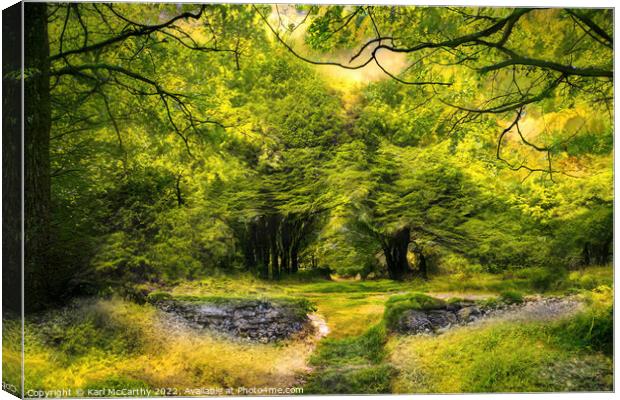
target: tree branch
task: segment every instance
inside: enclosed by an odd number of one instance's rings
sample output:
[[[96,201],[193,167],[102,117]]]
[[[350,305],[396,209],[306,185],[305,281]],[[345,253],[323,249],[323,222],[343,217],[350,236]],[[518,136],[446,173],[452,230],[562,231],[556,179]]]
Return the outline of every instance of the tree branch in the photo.
[[[176,22],[182,19],[199,19],[203,13],[206,6],[203,5],[197,13],[186,12],[178,15],[163,23],[155,25],[137,25],[139,28],[130,29],[120,35],[86,46],[76,49],[61,51],[57,54],[50,56],[49,60],[54,61],[72,55],[81,54],[94,51],[125,40],[131,37],[136,37],[150,34],[172,25]]]

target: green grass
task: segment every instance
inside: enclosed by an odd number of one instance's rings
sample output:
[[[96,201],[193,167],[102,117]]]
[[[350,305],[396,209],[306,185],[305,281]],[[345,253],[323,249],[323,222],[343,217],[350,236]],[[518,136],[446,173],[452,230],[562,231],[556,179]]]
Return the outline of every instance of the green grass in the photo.
[[[26,320],[26,388],[46,389],[98,387],[102,385],[148,387],[294,386],[304,384],[307,393],[469,392],[473,391],[600,390],[610,388],[612,293],[613,271],[611,267],[595,267],[567,274],[545,292],[549,294],[578,293],[587,303],[586,311],[569,319],[548,323],[513,324],[509,323],[460,328],[437,337],[409,337],[390,334],[388,329],[405,309],[433,307],[443,302],[432,297],[441,294],[443,298],[475,296],[483,303],[498,303],[502,292],[536,293],[534,281],[540,277],[528,270],[495,275],[481,273],[467,276],[437,276],[428,281],[395,282],[386,280],[366,281],[297,281],[265,282],[246,275],[216,277],[163,288],[152,296],[152,301],[170,298],[198,301],[234,301],[238,299],[263,299],[297,303],[306,312],[313,309],[327,320],[331,333],[316,345],[310,341],[291,340],[274,344],[244,344],[216,337],[204,332],[172,328],[164,324],[164,315],[150,304],[137,304],[117,299],[78,300],[65,308],[30,317]],[[19,380],[19,337],[19,323],[4,323],[3,362],[5,381]]]
[[[386,354],[384,347],[387,340],[387,335],[383,324],[377,324],[359,336],[340,339],[324,339],[310,359],[310,365],[315,369],[308,377],[304,392],[311,394],[370,394],[389,393],[391,379],[395,372],[392,366],[384,361]]]
[[[611,311],[612,295],[611,289],[603,287],[589,294],[589,304],[585,311],[569,318],[551,323],[513,323],[505,322],[477,327],[460,328],[437,337],[393,336],[387,346],[390,352],[390,360],[400,373],[392,382],[395,393],[440,393],[495,392],[582,391],[612,390],[612,360],[611,353],[613,320]]]
[[[16,317],[11,318],[3,318],[2,325],[2,380],[6,385],[4,389],[17,396],[21,396],[21,370],[22,353],[21,320]]]
[[[602,286],[613,287],[613,266],[609,265],[607,266],[589,267],[578,271],[574,271],[568,274],[566,286],[568,290],[575,289],[581,289],[590,290]]]
[[[384,310],[384,304],[388,295],[375,293],[362,295],[361,298],[359,294],[343,293],[321,294],[312,293],[305,296],[317,306],[317,313],[321,315],[326,321],[331,330],[329,338],[341,338],[362,335],[369,327],[381,322]]]
[[[304,341],[286,341],[275,344],[257,344],[231,341],[208,333],[166,325],[164,315],[151,305],[139,305],[117,299],[78,301],[65,308],[31,318],[26,325],[26,389],[97,388],[103,385],[161,388],[236,387],[260,387],[265,386],[288,387],[297,385],[297,378],[306,368],[305,362],[313,347],[311,343]],[[18,335],[17,324],[14,330]]]
[[[562,348],[555,337],[541,325],[527,324],[520,326],[512,324],[501,324],[479,329],[461,329],[436,338],[418,337],[406,337],[394,339],[392,350],[392,361],[400,372],[393,385],[396,393],[450,393],[473,392],[522,392],[584,390],[611,390],[611,359],[601,355]],[[580,367],[571,373],[571,383],[553,378],[559,373],[568,374],[567,368]]]
[[[578,314],[572,318],[561,321],[553,325],[552,329],[553,335],[558,338],[558,342],[568,348],[582,349],[601,352],[610,357],[613,356],[613,291],[609,286],[599,286],[592,291],[582,294],[588,304],[586,310]]]

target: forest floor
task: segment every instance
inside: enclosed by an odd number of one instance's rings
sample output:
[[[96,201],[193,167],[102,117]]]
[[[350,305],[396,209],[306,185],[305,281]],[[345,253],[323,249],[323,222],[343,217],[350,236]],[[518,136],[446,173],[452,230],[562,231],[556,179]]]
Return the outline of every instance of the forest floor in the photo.
[[[248,278],[221,277],[185,283],[169,289],[175,295],[255,296],[259,298],[284,295],[308,298],[316,305],[316,312],[312,317],[318,333],[302,339],[260,344],[227,338],[175,324],[167,314],[148,304],[141,305],[118,299],[81,299],[64,308],[31,317],[26,321],[26,389],[39,390],[78,388],[85,391],[103,388],[140,388],[152,390],[151,395],[178,395],[215,394],[223,388],[303,388],[304,393],[426,393],[600,390],[612,390],[612,355],[601,343],[600,334],[605,336],[613,294],[613,271],[611,267],[599,267],[571,273],[563,284],[540,293],[528,279],[505,275],[480,274],[466,277],[440,276],[429,281],[397,282],[385,280],[361,281],[284,281],[276,284]],[[480,300],[498,296],[507,289],[538,298],[524,306],[436,335],[406,335],[390,333],[383,322],[385,302],[396,293],[422,292],[441,298],[461,297]],[[18,342],[18,324],[4,320],[3,366],[6,379],[19,373],[12,362],[18,360],[19,350],[12,342]],[[169,388],[164,393],[155,388]]]

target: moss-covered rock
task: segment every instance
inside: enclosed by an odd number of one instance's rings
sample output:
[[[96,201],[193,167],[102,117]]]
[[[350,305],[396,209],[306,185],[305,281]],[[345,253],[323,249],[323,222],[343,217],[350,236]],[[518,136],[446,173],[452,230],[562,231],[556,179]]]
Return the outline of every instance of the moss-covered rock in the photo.
[[[384,321],[389,330],[398,331],[402,330],[401,322],[413,311],[420,311],[435,310],[443,308],[447,305],[443,300],[431,297],[421,293],[409,293],[391,296],[386,302],[384,314]]]

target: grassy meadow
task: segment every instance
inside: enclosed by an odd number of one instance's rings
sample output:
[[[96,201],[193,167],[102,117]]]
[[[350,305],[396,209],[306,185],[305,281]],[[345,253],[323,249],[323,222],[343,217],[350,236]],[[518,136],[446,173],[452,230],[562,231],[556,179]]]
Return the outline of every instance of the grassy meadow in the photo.
[[[572,272],[543,295],[576,295],[586,306],[575,316],[545,322],[537,321],[522,323],[499,321],[456,328],[437,336],[416,336],[396,334],[387,329],[384,314],[385,303],[393,296],[420,292],[456,297],[498,298],[507,291],[519,289],[523,295],[536,294],[536,279],[484,274],[447,280],[440,277],[424,282],[410,282],[342,280],[300,282],[293,279],[274,284],[244,276],[232,278],[220,277],[185,283],[164,289],[173,296],[197,296],[275,298],[282,296],[304,298],[315,304],[317,314],[325,320],[330,332],[321,340],[310,337],[267,344],[250,343],[196,330],[180,324],[148,303],[139,304],[116,297],[77,299],[64,308],[31,316],[26,320],[26,390],[121,388],[169,388],[168,394],[191,395],[190,388],[301,387],[304,393],[430,393],[610,390],[612,383],[611,333],[612,269],[608,266]],[[13,369],[20,350],[5,345],[3,363],[5,374],[18,376],[19,371]],[[19,325],[4,321],[4,335],[19,335]]]

